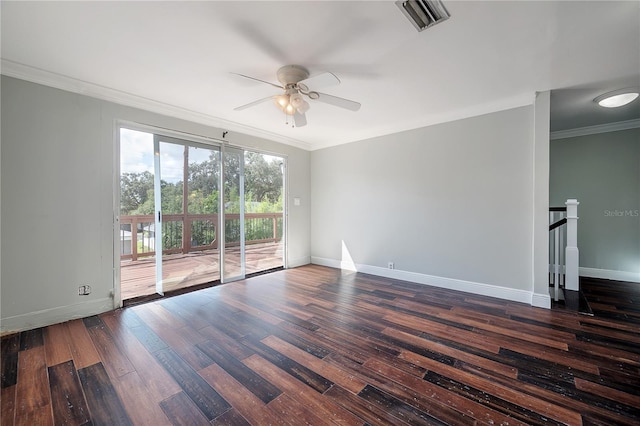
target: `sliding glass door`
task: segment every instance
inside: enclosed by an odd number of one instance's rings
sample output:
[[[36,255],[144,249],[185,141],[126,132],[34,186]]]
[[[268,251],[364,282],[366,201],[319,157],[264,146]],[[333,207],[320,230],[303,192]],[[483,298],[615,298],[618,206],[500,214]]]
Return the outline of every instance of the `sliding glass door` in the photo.
[[[121,296],[123,300],[157,293],[163,295],[165,291],[178,290],[220,279],[218,239],[219,222],[220,152],[216,147],[122,128],[120,134],[121,180],[120,238],[121,278]]]
[[[120,133],[120,276],[121,296],[123,300],[167,292],[217,281],[225,283],[244,278],[248,274],[253,274],[284,266],[284,158],[222,145],[218,146],[145,132],[121,128]]]
[[[167,290],[175,290],[219,279],[218,268],[218,257],[214,251],[217,247],[216,230],[218,226],[218,206],[219,168],[219,151],[213,148],[155,134],[154,138],[155,156],[155,180],[154,193],[161,195],[155,197],[156,243],[156,292],[162,294]]]

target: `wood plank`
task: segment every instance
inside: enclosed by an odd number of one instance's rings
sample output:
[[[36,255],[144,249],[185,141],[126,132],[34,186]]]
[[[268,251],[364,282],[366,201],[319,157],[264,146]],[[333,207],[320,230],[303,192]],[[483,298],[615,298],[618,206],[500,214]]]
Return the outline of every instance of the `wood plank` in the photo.
[[[160,401],[150,397],[150,391],[135,371],[112,380],[112,383],[121,400],[126,411],[129,415],[132,422],[136,425],[146,425],[153,426],[157,425],[168,424],[169,420],[159,405]]]
[[[331,399],[337,404],[343,407],[362,419],[368,424],[375,425],[386,425],[393,426],[401,424],[402,425],[411,424],[406,421],[395,416],[388,412],[384,407],[380,407],[372,404],[366,399],[347,391],[338,385],[335,385],[324,394]]]
[[[38,407],[33,410],[23,414],[19,415],[16,414],[15,421],[15,425],[20,426],[31,426],[35,425],[42,426],[54,426],[53,417],[51,411],[51,405],[46,405],[48,406]]]
[[[310,408],[320,417],[333,424],[348,425],[361,425],[363,421],[350,412],[339,406],[331,401],[323,400],[318,397],[318,393],[290,375],[284,373],[277,367],[258,355],[253,355],[243,360],[245,364],[290,396],[296,403]]]
[[[174,315],[179,317],[186,322],[191,325],[191,327],[197,330],[209,326],[209,322],[200,315],[199,315],[198,311],[201,307],[204,297],[202,297],[198,300],[194,299],[191,293],[181,295],[160,300],[157,302]],[[195,293],[204,293],[204,289]]]
[[[172,396],[161,402],[160,406],[166,416],[172,425],[177,426],[209,426],[210,422],[195,404],[184,392],[180,392]]]
[[[122,352],[114,340],[109,330],[99,317],[96,316],[91,319],[91,324],[87,329],[89,335],[99,355],[103,365],[110,377],[116,378],[134,371],[134,369],[127,357]],[[87,319],[85,319],[85,327],[87,324]]]
[[[230,403],[237,412],[251,424],[260,425],[258,424],[281,425],[286,424],[285,420],[278,416],[267,407],[264,401],[257,397],[255,393],[246,388],[245,383],[239,382],[220,366],[216,364],[212,365],[199,371],[199,374],[218,392]],[[262,379],[267,384],[266,380]]]
[[[283,393],[268,404],[269,409],[282,419],[293,426],[304,424],[307,425],[318,425],[325,424],[326,420],[318,416],[312,408],[298,403],[287,395]],[[336,386],[333,386],[328,392]]]
[[[409,424],[440,425],[445,426],[445,423],[414,407],[370,385],[368,385],[357,395],[377,407],[383,408],[393,416]]]
[[[102,320],[110,329],[115,341],[130,361],[143,384],[148,397],[158,403],[163,400],[181,391],[181,387],[177,383],[145,348],[127,327],[120,326],[118,315],[102,315]]]
[[[16,333],[11,335],[2,337],[0,345],[1,385],[2,388],[14,386],[17,382],[18,360],[18,354],[20,343],[20,333]]]
[[[244,387],[252,393],[261,401],[265,404],[269,402],[282,393],[280,389],[273,385],[245,365],[239,360],[212,341],[208,341],[198,345],[198,347],[229,375],[235,379],[240,385]],[[249,419],[240,409],[239,411],[245,418]],[[206,379],[203,373],[204,369],[199,372]],[[211,371],[215,372],[217,370],[213,369]]]
[[[473,387],[478,390],[482,397],[492,396],[500,400],[504,400],[514,409],[519,410],[516,414],[523,416],[528,416],[525,421],[531,421],[532,417],[553,419],[568,424],[579,424],[581,420],[578,412],[568,410],[545,401],[522,394],[519,390],[500,385],[493,381],[467,374],[453,367],[445,365],[419,355],[408,352],[402,352],[401,357],[423,366],[429,370],[428,374],[430,379],[436,375],[444,377],[450,382],[461,383],[462,388],[457,389],[469,388]],[[467,396],[473,400],[480,401],[480,397]]]
[[[211,423],[211,425],[228,426],[248,426],[250,425],[247,420],[242,417],[233,407],[215,419]]]
[[[255,342],[245,341],[244,343],[262,357],[280,369],[306,385],[320,393],[324,392],[331,387],[333,383],[321,375],[302,365],[282,354],[272,349],[261,342]]]
[[[517,378],[517,369],[511,366],[507,365],[470,353],[436,342],[398,330],[387,328],[383,330],[383,334],[393,336],[406,341],[420,347],[438,352],[443,354],[468,363],[479,367],[487,371],[513,378]]]
[[[233,354],[234,357],[241,360],[255,353],[253,350],[242,344],[239,341],[224,333],[217,328],[212,326],[208,326],[199,330],[200,334],[209,340],[215,341],[217,345],[229,353]]]
[[[12,385],[14,386],[2,387],[0,395],[0,423],[4,426],[9,426],[13,425],[15,420],[16,396],[16,385]]]
[[[214,419],[226,411],[231,407],[227,401],[218,393],[178,355],[170,348],[157,351],[155,355],[158,360],[196,405],[203,413],[209,421]]]
[[[286,356],[320,375],[321,374],[334,383],[356,394],[363,389],[366,383],[348,372],[341,369],[327,362],[317,358],[298,348],[274,336],[270,336],[262,340],[263,343]]]
[[[189,329],[182,321],[178,321],[176,326],[171,325],[171,321],[167,317],[161,318],[156,312],[158,311],[150,308],[153,304],[147,304],[134,308],[137,315],[154,334],[192,366],[196,370],[209,366],[213,361],[202,352],[195,344],[205,339],[198,333]],[[196,338],[195,342],[188,341],[188,337]]]
[[[18,364],[18,381],[16,391],[16,424],[27,424],[27,422],[36,422],[31,424],[40,424],[38,422],[43,422],[46,424],[52,424],[53,420],[51,408],[51,401],[44,346],[40,345],[33,346],[27,345],[30,349],[23,350],[19,352]]]
[[[374,384],[382,390],[391,394],[404,401],[412,401],[425,412],[432,413],[436,417],[449,423],[456,423],[469,424],[475,421],[485,424],[508,424],[512,425],[525,424],[504,413],[485,406],[478,402],[473,401],[455,393],[389,365],[372,359],[367,366],[393,382],[383,381],[378,381]],[[400,388],[395,384],[401,384]]]
[[[555,389],[539,386],[534,383],[517,379],[512,379],[502,376],[490,376],[484,375],[480,372],[474,371],[474,373],[508,387],[518,389],[523,393],[578,412],[584,417],[586,415],[596,418],[605,419],[607,424],[632,424],[635,426],[636,421],[627,417],[622,413],[617,411],[610,411],[605,407],[599,407],[587,399],[583,399],[583,395],[577,395],[575,391],[566,393],[566,389],[561,393]],[[460,364],[459,368],[465,371],[465,366]]]
[[[52,366],[72,360],[72,356],[69,344],[70,336],[69,338],[68,328],[66,323],[62,323],[60,324],[55,324],[46,328],[43,333],[44,344],[47,364],[48,366]]]
[[[20,333],[20,346],[19,350],[23,351],[38,347],[43,345],[43,328],[37,328],[30,330],[24,331]]]
[[[91,421],[94,426],[103,425],[131,425],[133,424],[109,377],[105,368],[101,362],[82,369],[77,370],[91,415]]]
[[[102,361],[94,345],[82,320],[74,320],[67,322],[68,334],[70,338],[69,345],[75,367],[78,369],[84,368]]]
[[[72,360],[48,367],[48,371],[54,420],[56,424],[73,425],[84,425],[90,421],[90,414],[76,370]],[[47,338],[45,333],[45,343]]]
[[[393,324],[403,325],[416,332],[424,331],[428,331],[428,333],[443,337],[460,343],[467,344],[474,347],[496,353],[499,353],[500,345],[493,340],[485,336],[479,336],[472,331],[457,328],[420,318],[415,318],[405,314],[386,315],[383,319]]]

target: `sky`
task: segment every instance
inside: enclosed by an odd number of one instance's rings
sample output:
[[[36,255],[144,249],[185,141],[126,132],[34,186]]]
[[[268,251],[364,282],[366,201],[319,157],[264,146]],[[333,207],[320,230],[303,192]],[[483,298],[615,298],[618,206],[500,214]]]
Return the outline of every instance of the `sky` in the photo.
[[[139,131],[122,128],[120,135],[120,159],[121,163],[120,168],[120,173],[140,173],[147,171],[154,174],[154,149],[153,134]],[[183,146],[179,145],[161,142],[160,147],[161,163],[161,179],[171,183],[182,181],[183,177]],[[189,153],[189,163],[202,162],[209,159],[210,150],[202,148],[191,147]]]

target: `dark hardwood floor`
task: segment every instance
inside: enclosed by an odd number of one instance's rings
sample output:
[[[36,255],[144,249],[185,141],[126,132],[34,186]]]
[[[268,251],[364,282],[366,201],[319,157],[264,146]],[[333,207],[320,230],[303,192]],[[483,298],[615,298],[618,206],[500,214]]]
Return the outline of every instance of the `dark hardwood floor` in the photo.
[[[503,300],[316,266],[308,266],[271,274],[9,336],[2,337],[2,425],[120,425],[135,424],[218,425],[391,424],[501,424],[639,425],[640,413],[640,285],[626,284],[620,301],[617,290],[600,285],[592,293],[593,317],[565,311],[545,310]]]

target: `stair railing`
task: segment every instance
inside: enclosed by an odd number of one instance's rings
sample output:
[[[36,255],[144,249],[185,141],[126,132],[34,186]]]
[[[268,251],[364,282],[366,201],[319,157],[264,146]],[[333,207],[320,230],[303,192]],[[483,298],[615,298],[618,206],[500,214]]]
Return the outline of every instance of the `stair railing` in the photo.
[[[549,278],[550,284],[553,288],[553,297],[555,301],[559,301],[560,289],[579,291],[579,253],[577,245],[577,207],[579,203],[576,199],[568,199],[565,204],[565,207],[551,207],[549,210],[549,226],[550,236],[549,240],[550,244],[549,249]]]

